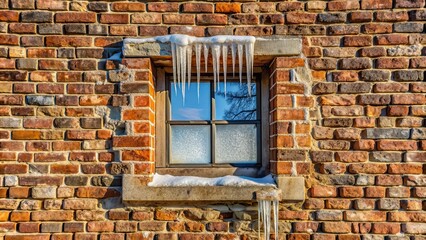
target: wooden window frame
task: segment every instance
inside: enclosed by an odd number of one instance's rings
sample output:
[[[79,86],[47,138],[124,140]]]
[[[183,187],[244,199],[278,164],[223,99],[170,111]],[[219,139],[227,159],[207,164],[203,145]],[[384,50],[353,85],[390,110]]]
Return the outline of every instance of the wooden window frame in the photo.
[[[260,158],[256,166],[233,166],[230,164],[224,164],[197,166],[191,165],[168,165],[168,155],[169,151],[168,144],[169,139],[167,129],[169,126],[167,118],[170,104],[169,96],[167,75],[172,73],[172,68],[157,68],[156,91],[156,118],[155,125],[156,131],[155,146],[156,172],[161,174],[184,175],[210,177],[214,177],[228,175],[239,175],[257,177],[263,176],[269,173],[269,74],[268,70],[256,67],[253,74],[260,75],[260,80],[258,82],[257,90],[260,95],[257,106],[259,115],[260,137],[258,140],[258,154]]]

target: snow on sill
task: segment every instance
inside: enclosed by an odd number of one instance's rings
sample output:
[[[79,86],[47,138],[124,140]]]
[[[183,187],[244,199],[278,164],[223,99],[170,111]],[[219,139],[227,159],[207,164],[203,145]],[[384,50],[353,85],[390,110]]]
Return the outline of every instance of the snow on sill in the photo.
[[[149,187],[189,187],[212,186],[225,186],[238,187],[259,186],[263,186],[276,187],[275,181],[272,175],[268,175],[262,178],[255,178],[240,176],[233,176],[229,175],[221,177],[212,178],[189,176],[183,176],[161,175],[156,173],[153,178],[153,181],[148,184]]]

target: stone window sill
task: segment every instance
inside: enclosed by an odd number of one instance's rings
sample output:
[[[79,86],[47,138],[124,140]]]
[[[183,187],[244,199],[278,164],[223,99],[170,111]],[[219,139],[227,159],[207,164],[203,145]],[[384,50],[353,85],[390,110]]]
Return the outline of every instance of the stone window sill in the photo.
[[[242,187],[223,186],[205,187],[193,186],[195,187],[150,187],[144,185],[136,175],[125,175],[123,178],[123,202],[130,206],[136,205],[147,204],[155,202],[174,202],[172,203],[182,202],[186,203],[190,202],[194,203],[199,202],[207,202],[211,203],[216,202],[252,202],[257,201],[256,198],[255,193],[259,191],[266,191],[274,189],[273,187],[258,186]],[[304,177],[278,177],[277,183],[278,187],[282,192],[282,201],[287,202],[291,202],[304,201],[305,194],[304,187]]]

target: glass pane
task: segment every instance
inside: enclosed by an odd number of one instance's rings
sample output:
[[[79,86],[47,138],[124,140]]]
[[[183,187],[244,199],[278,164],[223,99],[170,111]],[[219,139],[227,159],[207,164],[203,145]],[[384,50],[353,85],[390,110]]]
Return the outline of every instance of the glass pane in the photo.
[[[216,163],[250,163],[252,164],[257,162],[257,126],[253,124],[244,124],[239,125],[235,124],[229,125],[216,125]]]
[[[249,95],[248,90],[247,83],[232,82],[228,81],[226,84],[226,96],[224,89],[225,85],[222,81],[220,84],[220,91],[217,91],[215,95],[216,101],[216,120],[257,120],[256,111],[256,106],[257,108],[256,99],[256,83],[251,83],[251,96]]]
[[[198,97],[198,85],[196,82],[192,82],[189,90],[186,84],[185,99],[183,97],[182,90],[178,83],[176,85],[177,87],[175,92],[175,84],[171,82],[170,92],[171,100],[171,120],[211,120],[211,113],[210,108],[211,104],[210,89],[210,82],[200,82],[200,93]]]
[[[171,150],[170,163],[175,164],[209,164],[211,159],[211,135],[210,126],[196,125],[175,125],[171,127]]]

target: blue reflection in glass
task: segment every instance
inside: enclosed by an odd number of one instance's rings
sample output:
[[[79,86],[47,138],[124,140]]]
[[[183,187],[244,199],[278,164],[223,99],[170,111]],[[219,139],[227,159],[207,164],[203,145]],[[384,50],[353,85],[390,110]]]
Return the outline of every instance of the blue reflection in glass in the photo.
[[[211,118],[210,105],[211,107],[210,86],[210,82],[200,82],[200,92],[199,97],[197,91],[197,83],[192,83],[189,89],[186,84],[185,101],[182,94],[181,88],[177,84],[177,91],[175,91],[175,87],[172,81],[170,85],[171,109],[171,120],[210,120]]]
[[[220,83],[220,91],[217,91],[215,95],[216,103],[216,120],[257,120],[256,110],[257,106],[256,101],[256,83],[251,83],[251,96],[249,96],[248,90],[247,83],[232,82],[228,81],[226,85],[227,90],[225,95],[223,82]]]

